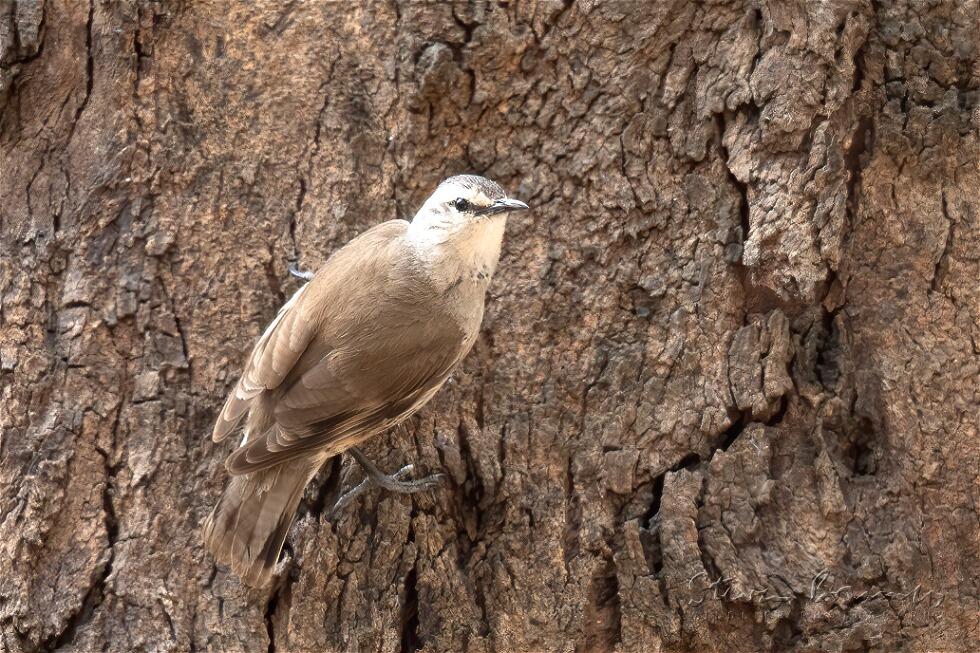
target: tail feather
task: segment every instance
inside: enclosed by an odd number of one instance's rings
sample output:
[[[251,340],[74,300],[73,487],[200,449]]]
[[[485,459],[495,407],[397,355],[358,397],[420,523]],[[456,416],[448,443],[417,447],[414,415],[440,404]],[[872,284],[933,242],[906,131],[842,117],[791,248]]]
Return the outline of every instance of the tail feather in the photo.
[[[262,587],[268,584],[305,487],[322,464],[321,460],[298,460],[252,474],[233,477],[221,498],[204,525],[204,538],[206,545],[218,561],[231,567],[244,584],[254,587]]]

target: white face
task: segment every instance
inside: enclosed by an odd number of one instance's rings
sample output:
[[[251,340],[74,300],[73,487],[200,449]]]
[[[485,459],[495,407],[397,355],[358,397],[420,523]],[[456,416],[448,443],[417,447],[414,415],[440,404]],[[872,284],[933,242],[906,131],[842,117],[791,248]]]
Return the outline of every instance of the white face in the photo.
[[[452,178],[441,184],[422,206],[413,220],[413,224],[428,228],[455,231],[470,224],[482,222],[495,218],[505,218],[508,213],[527,209],[527,205],[518,201],[502,197],[490,198],[479,184],[469,183],[455,183]]]
[[[477,211],[488,207],[493,203],[479,188],[469,187],[451,183],[442,183],[426,201],[416,215],[416,219],[422,218],[432,226],[442,226],[446,228],[454,226],[460,226],[477,219]]]

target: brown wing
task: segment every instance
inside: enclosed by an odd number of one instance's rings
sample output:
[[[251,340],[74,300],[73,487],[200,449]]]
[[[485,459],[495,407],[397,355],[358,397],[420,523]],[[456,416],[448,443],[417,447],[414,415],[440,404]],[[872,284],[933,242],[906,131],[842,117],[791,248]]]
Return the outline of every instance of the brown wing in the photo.
[[[316,362],[319,352],[317,338],[329,334],[331,323],[340,324],[344,307],[356,307],[363,302],[365,286],[359,282],[360,278],[389,274],[397,256],[393,256],[393,244],[400,240],[408,224],[400,219],[377,225],[351,241],[335,253],[318,271],[313,280],[302,288],[286,303],[255,345],[239,382],[226,401],[213,430],[213,440],[220,441],[233,432],[257,398],[278,388],[288,376],[297,374],[296,366],[306,352],[307,367]],[[307,354],[307,347],[316,350]]]
[[[331,455],[341,452],[364,437],[378,432],[400,421],[422,406],[441,386],[465,351],[464,333],[450,320],[442,322],[427,316],[427,320],[395,326],[389,323],[375,329],[355,347],[333,350],[307,371],[282,395],[275,407],[275,426],[262,437],[252,440],[229,457],[227,467],[232,474],[249,473],[288,461],[313,450],[326,450]]]
[[[213,429],[212,437],[214,441],[221,441],[234,431],[248,410],[253,400],[263,392],[275,389],[280,385],[307,347],[314,334],[311,323],[306,319],[299,307],[308,286],[304,286],[296,292],[282,308],[255,345],[246,364],[240,380],[227,399]]]

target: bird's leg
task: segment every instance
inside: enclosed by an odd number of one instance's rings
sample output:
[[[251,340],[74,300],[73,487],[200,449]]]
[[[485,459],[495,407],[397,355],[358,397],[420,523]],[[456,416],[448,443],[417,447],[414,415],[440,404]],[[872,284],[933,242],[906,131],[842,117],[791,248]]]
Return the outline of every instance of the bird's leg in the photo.
[[[443,480],[444,474],[438,473],[412,481],[405,481],[399,480],[408,475],[414,468],[413,464],[406,465],[390,476],[380,470],[356,447],[351,447],[347,451],[363,470],[366,477],[356,486],[342,495],[336,502],[327,515],[328,520],[332,518],[355,499],[373,486],[376,486],[395,493],[408,494],[419,492],[436,486]]]
[[[313,271],[302,271],[297,267],[296,263],[290,263],[288,267],[288,272],[293,276],[300,279],[308,282],[313,279],[314,275]]]

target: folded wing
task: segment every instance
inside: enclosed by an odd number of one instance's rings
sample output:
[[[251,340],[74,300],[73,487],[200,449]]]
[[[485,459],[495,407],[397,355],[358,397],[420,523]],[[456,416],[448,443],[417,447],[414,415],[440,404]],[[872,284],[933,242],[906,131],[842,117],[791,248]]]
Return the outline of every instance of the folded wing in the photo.
[[[364,438],[396,424],[423,406],[442,385],[463,353],[463,333],[450,321],[429,320],[412,325],[403,325],[400,334],[391,328],[377,328],[372,336],[359,341],[354,347],[334,349],[308,370],[282,395],[275,407],[276,425],[262,437],[252,440],[232,454],[226,465],[232,474],[250,473],[294,459],[316,449],[332,455],[341,452]]]
[[[235,430],[247,412],[253,400],[264,392],[278,388],[308,346],[314,334],[312,326],[303,316],[298,307],[308,286],[298,290],[282,308],[253,348],[239,382],[228,397],[213,429],[212,437],[214,441],[221,441]]]

